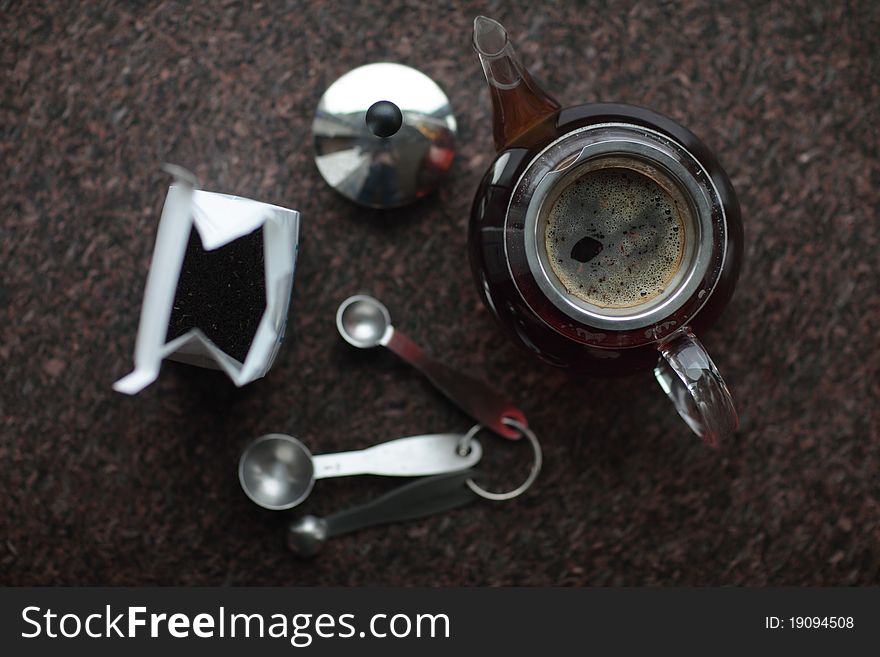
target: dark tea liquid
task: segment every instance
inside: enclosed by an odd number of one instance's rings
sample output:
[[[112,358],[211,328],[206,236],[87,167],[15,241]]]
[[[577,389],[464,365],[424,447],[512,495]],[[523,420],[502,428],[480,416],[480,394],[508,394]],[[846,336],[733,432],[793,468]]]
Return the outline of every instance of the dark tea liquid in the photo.
[[[576,343],[560,333],[549,313],[541,315],[541,308],[532,309],[523,300],[512,277],[505,250],[505,219],[512,191],[529,163],[551,142],[577,128],[602,123],[623,123],[643,126],[660,133],[683,145],[705,168],[718,191],[727,221],[727,252],[715,290],[688,324],[699,334],[715,321],[733,293],[742,257],[743,241],[740,214],[733,188],[715,157],[692,133],[666,117],[638,107],[616,104],[589,104],[557,111],[513,139],[498,155],[480,185],[472,209],[469,231],[471,264],[484,302],[518,344],[545,362],[578,373],[621,373],[654,367],[659,356],[655,344],[611,349]],[[571,217],[574,206],[567,208],[566,218],[557,217],[552,238],[563,237],[576,243],[549,246],[548,253],[556,254],[556,273],[576,295],[600,306],[638,302],[640,298],[661,295],[667,281],[674,273],[679,252],[673,229],[677,224],[681,232],[683,223],[661,221],[667,210],[673,215],[668,199],[660,198],[653,209],[661,214],[644,211],[644,221],[638,219],[638,210],[631,208],[630,219],[606,215],[601,221],[583,224],[582,217]],[[640,256],[628,263],[638,265],[628,276],[609,277],[607,273],[622,259],[609,263],[607,249],[616,249],[620,255]],[[633,330],[633,342],[645,342],[645,328]],[[594,207],[587,211],[603,209],[598,196],[593,194]],[[646,192],[651,189],[649,182],[638,180]],[[603,230],[618,229],[619,235],[609,236]],[[599,265],[592,271],[588,265],[600,258]],[[622,233],[633,229],[639,233],[633,237]],[[568,228],[562,232],[560,224],[566,222]]]
[[[521,77],[518,83],[509,86],[489,85],[493,108],[493,135],[496,149],[500,149],[530,129],[536,116],[552,116],[560,110],[560,104],[534,83],[528,72],[523,69],[518,73]]]

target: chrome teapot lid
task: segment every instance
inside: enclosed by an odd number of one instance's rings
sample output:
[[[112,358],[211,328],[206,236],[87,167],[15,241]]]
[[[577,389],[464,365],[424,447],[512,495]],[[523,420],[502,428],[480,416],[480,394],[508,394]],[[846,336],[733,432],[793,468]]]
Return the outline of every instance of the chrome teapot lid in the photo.
[[[448,98],[433,80],[415,69],[395,63],[375,63],[356,68],[340,77],[326,90],[319,103],[312,127],[317,167],[327,183],[344,196],[360,204],[375,208],[387,208],[405,205],[426,195],[435,188],[451,166],[457,127]]]

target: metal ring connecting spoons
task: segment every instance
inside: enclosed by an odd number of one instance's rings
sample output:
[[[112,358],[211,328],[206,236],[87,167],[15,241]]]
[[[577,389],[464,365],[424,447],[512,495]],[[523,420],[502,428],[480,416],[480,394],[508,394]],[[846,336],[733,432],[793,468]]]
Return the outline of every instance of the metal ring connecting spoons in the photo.
[[[259,437],[243,452],[239,464],[239,480],[246,495],[259,506],[272,510],[290,509],[303,502],[312,490],[316,479],[367,474],[384,476],[413,477],[460,471],[474,466],[482,457],[482,446],[476,441],[469,443],[470,450],[458,450],[462,435],[450,433],[407,437],[385,442],[363,450],[318,455],[313,456],[305,445],[294,437],[283,434],[269,434]]]
[[[387,308],[379,300],[367,295],[355,295],[342,302],[336,314],[337,327],[342,337],[353,346],[360,348],[386,347],[423,373],[444,395],[475,420],[503,437],[510,439],[519,439],[522,434],[506,424],[503,419],[509,418],[524,426],[528,424],[523,413],[498,392],[482,381],[452,369],[432,357],[406,336],[394,328]]]
[[[494,501],[504,501],[516,498],[528,490],[536,480],[541,470],[543,462],[543,452],[536,434],[527,426],[509,418],[505,418],[504,423],[526,437],[532,449],[533,455],[533,461],[527,477],[524,482],[512,490],[500,493],[487,491],[479,485],[470,477],[465,482],[472,492],[486,499]],[[459,453],[463,455],[469,453],[476,435],[485,428],[477,424],[463,436],[459,444]]]

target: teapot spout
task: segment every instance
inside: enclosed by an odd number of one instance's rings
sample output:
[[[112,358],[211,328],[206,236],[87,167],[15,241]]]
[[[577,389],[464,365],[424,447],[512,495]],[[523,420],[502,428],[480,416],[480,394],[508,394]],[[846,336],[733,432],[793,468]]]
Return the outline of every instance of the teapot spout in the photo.
[[[493,133],[496,150],[501,151],[507,145],[541,121],[560,109],[560,104],[537,85],[516,55],[505,28],[495,20],[479,15],[474,21],[473,45],[480,59],[489,88],[493,107]]]

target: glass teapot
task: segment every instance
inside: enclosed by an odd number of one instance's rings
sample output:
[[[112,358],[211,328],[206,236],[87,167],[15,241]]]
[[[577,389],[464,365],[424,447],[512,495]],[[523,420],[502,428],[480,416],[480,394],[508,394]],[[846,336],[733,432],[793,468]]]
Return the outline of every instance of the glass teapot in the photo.
[[[624,373],[653,367],[656,378],[685,421],[705,442],[714,445],[737,429],[737,418],[729,391],[697,335],[714,322],[732,296],[742,262],[743,238],[739,207],[732,185],[714,155],[695,135],[669,118],[643,108],[624,104],[594,103],[564,108],[536,84],[516,55],[503,26],[481,15],[474,21],[474,44],[490,88],[497,155],[480,183],[473,205],[469,226],[469,246],[473,273],[484,303],[518,344],[546,363],[576,374]]]

